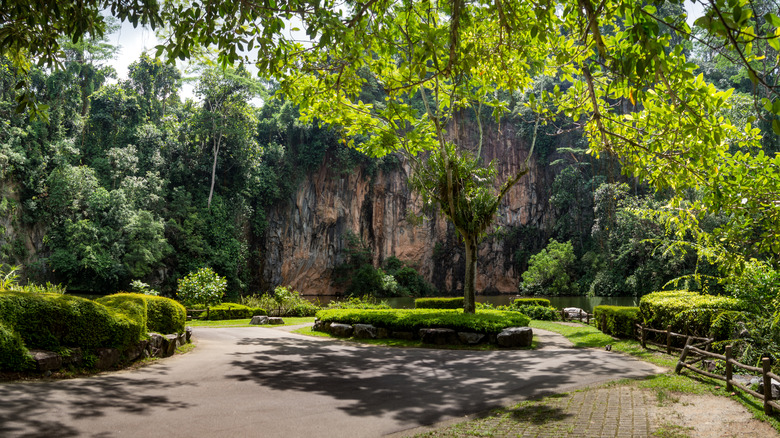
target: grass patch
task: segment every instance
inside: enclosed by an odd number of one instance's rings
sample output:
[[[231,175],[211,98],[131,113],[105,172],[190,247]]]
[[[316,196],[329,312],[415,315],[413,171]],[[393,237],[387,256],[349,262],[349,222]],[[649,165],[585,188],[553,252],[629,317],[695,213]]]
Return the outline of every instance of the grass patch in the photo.
[[[310,323],[314,323],[314,317],[283,317],[284,323],[283,325],[250,325],[251,318],[244,319],[211,321],[205,320],[192,320],[187,322],[187,325],[193,327],[275,327],[295,325]]]
[[[568,325],[547,321],[531,320],[530,327],[554,332],[562,335],[574,344],[575,347],[603,347],[609,344],[615,344],[617,341],[610,336],[603,333],[594,327],[585,325],[575,326]]]

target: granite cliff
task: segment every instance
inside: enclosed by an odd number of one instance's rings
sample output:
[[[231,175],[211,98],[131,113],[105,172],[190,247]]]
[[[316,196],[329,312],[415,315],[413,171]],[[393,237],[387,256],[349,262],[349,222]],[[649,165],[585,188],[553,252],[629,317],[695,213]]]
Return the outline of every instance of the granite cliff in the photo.
[[[296,191],[288,200],[275,206],[268,214],[269,223],[261,247],[261,267],[264,286],[291,285],[306,295],[336,295],[342,291],[331,280],[332,268],[345,260],[346,232],[351,232],[360,237],[372,250],[375,266],[380,266],[385,259],[391,256],[416,264],[420,273],[444,294],[461,292],[465,264],[463,245],[452,226],[438,213],[421,221],[414,217],[421,215],[422,203],[420,197],[406,185],[411,167],[402,160],[394,169],[377,171],[370,175],[363,166],[345,174],[335,169],[333,157],[327,156],[316,172],[303,177]],[[477,290],[483,293],[516,293],[521,273],[514,258],[519,248],[516,239],[506,239],[507,231],[524,226],[542,230],[549,229],[553,218],[548,204],[549,190],[555,176],[545,158],[535,152],[530,160],[531,171],[514,186],[505,198],[496,217],[494,232],[483,240],[479,248]],[[501,129],[486,129],[481,155],[486,162],[496,160],[500,177],[496,180],[496,186],[520,167],[528,153],[528,141],[510,125]],[[451,130],[463,138],[474,138],[473,127]]]

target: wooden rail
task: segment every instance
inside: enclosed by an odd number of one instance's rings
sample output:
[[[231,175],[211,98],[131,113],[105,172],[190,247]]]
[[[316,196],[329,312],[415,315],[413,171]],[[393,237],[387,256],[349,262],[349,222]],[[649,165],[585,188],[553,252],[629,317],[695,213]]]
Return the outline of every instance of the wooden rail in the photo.
[[[693,337],[688,337],[674,372],[678,374],[685,368],[714,379],[725,381],[727,391],[733,391],[734,386],[750,395],[763,400],[764,411],[767,415],[771,415],[774,409],[780,411],[780,403],[772,399],[772,388],[771,383],[772,379],[780,382],[780,377],[770,371],[771,367],[770,358],[762,358],[762,367],[755,367],[743,364],[735,360],[732,355],[732,346],[727,346],[725,350],[725,355],[718,354],[695,347],[691,343]],[[754,391],[746,386],[741,384],[733,379],[733,367],[736,366],[748,371],[761,374],[763,381],[763,394]],[[694,367],[693,364],[699,361],[703,361],[704,357],[723,361],[725,364],[725,376],[717,374]],[[685,362],[689,354],[700,355],[698,360]]]
[[[192,319],[194,315],[192,314],[199,314],[205,312],[205,318],[208,319],[209,313],[210,308],[208,307],[205,309],[186,309],[187,319]]]
[[[689,339],[701,342],[693,346],[706,347],[708,350],[710,345],[715,340],[711,338],[698,337],[677,333],[671,331],[671,325],[667,325],[666,330],[653,329],[636,323],[636,328],[638,328],[640,342],[643,348],[647,349],[647,344],[666,349],[667,354],[671,355],[673,351],[681,351],[684,349],[672,346],[672,340],[676,338],[683,338],[687,340]],[[647,339],[647,333],[651,333],[666,334],[666,340],[665,344],[658,343]]]

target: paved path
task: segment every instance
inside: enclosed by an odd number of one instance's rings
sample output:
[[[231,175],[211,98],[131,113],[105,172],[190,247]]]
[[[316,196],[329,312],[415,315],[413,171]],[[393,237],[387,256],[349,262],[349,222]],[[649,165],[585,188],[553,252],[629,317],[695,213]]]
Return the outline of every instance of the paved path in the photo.
[[[370,437],[394,434],[530,398],[554,394],[615,379],[644,376],[661,371],[654,366],[613,352],[570,348],[562,337],[535,329],[539,350],[469,351],[388,348],[356,345],[327,339],[306,337],[275,329],[254,327],[246,328],[195,328],[198,347],[189,354],[173,357],[138,370],[118,372],[95,377],[63,381],[8,383],[0,384],[0,436],[101,437]]]

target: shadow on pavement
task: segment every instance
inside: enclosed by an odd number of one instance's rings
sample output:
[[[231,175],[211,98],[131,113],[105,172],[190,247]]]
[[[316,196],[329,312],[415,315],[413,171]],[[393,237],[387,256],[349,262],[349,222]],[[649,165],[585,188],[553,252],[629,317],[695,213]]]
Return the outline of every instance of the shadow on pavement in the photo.
[[[59,381],[21,382],[0,383],[0,436],[43,437],[73,437],[81,435],[77,430],[47,415],[52,411],[62,411],[75,420],[105,416],[111,411],[118,411],[143,416],[153,409],[179,410],[188,408],[188,403],[170,400],[165,396],[155,396],[144,394],[148,389],[157,392],[175,385],[164,383],[153,378],[142,380],[126,378],[119,376],[109,376]]]
[[[377,416],[388,415],[400,422],[427,425],[449,417],[475,413],[516,400],[541,397],[560,392],[562,387],[597,380],[601,381],[650,374],[646,372],[630,372],[625,365],[639,363],[587,349],[480,351],[462,351],[351,346],[289,338],[267,339],[244,338],[238,342],[242,345],[263,345],[263,352],[237,353],[231,364],[238,369],[225,377],[282,391],[299,391],[333,398],[336,406],[353,416]]]

